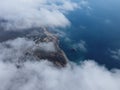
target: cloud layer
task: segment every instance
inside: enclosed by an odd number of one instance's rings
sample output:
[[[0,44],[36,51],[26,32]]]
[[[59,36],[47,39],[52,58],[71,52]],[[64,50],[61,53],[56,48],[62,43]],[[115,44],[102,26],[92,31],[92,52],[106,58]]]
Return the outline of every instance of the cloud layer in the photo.
[[[55,67],[54,66],[53,64],[45,60],[43,61],[38,62],[35,58],[29,57],[25,57],[24,54],[28,51],[32,49],[34,49],[35,43],[32,41],[25,38],[17,38],[15,39],[0,43],[0,90],[120,90],[120,70],[114,70],[110,71],[108,70],[103,66],[99,66],[96,62],[88,60],[81,63],[81,65],[77,65],[74,63],[70,62],[70,64],[64,68],[59,69]],[[70,23],[69,20],[64,16],[67,12],[79,7],[76,3],[72,2],[69,0],[0,0],[0,21],[1,19],[0,25],[4,27],[6,30],[13,29],[19,30],[19,29],[44,26],[57,27],[65,27],[71,24]],[[42,43],[40,44],[39,44],[41,48],[47,51],[55,51],[55,49],[53,43]],[[87,51],[86,47],[86,43],[82,40],[79,44],[75,45],[75,46],[81,50],[86,51]],[[110,52],[112,53],[114,57],[119,57],[119,50],[117,51]],[[78,5],[86,6],[88,3],[84,0],[82,0],[81,4]],[[16,68],[17,63],[21,64],[21,68]],[[23,63],[24,59],[26,62]]]
[[[81,65],[77,65],[73,63],[69,64],[67,67],[59,69],[53,66],[53,64],[45,60],[46,61],[37,62],[35,58],[32,59],[34,61],[28,61],[31,59],[26,56],[27,62],[24,63],[21,68],[17,69],[15,65],[17,63],[14,61],[23,60],[23,58],[25,50],[29,50],[30,48],[34,46],[34,43],[31,41],[24,38],[18,38],[14,40],[5,41],[7,42],[0,43],[0,90],[120,90],[120,85],[119,87],[120,81],[120,70],[115,70],[109,71],[104,67],[99,65],[93,61],[88,60],[81,63]]]
[[[69,0],[0,0],[0,19],[1,23],[0,25],[6,29],[6,30],[11,29],[16,29],[17,27],[17,31],[19,27],[19,29],[35,27],[45,26],[56,27],[65,27],[70,25],[70,23],[68,19],[66,18],[65,13],[66,13],[75,9],[75,8],[79,8],[79,5],[76,3]]]

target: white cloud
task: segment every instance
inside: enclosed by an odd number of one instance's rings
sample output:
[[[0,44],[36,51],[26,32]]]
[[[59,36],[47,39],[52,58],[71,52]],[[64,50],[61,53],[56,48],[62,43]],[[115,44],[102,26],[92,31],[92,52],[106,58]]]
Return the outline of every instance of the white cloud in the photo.
[[[32,41],[22,38],[17,38],[19,39],[12,40],[2,43],[0,43],[0,90],[120,90],[120,85],[119,87],[120,81],[120,70],[118,69],[119,70],[108,71],[105,67],[101,66],[100,66],[93,61],[87,60],[89,61],[84,61],[81,65],[77,65],[73,63],[72,63],[64,68],[57,68],[53,66],[51,62],[45,61],[37,62],[36,58],[35,60],[34,58],[33,61],[29,61],[29,57],[27,62],[24,62],[22,67],[18,69],[14,66],[15,62],[11,62],[8,60],[11,60],[12,59],[17,61],[18,57],[21,61],[23,59],[21,58],[20,58],[23,52],[34,46],[34,44]],[[4,62],[5,58],[9,62]]]
[[[52,42],[42,42],[38,44],[35,44],[34,41],[26,39],[27,38],[16,38],[18,39],[11,40],[1,43],[0,44],[0,60],[5,61],[12,62],[10,61],[17,63],[19,61],[21,61],[21,59],[27,59],[25,58],[24,57],[27,52],[28,52],[30,53],[35,51],[37,49],[42,51],[42,50],[46,52],[56,52],[56,47],[54,43]]]
[[[80,5],[82,10],[82,8],[84,8],[90,11],[91,9],[92,11],[92,9],[89,4],[91,4],[87,1],[89,0],[81,0]]]
[[[114,73],[111,72],[107,70],[103,67],[101,67],[94,62],[92,61],[88,61],[84,62],[81,66],[73,65],[72,64],[72,68],[68,66],[68,67],[61,69],[56,68],[50,65],[52,64],[46,61],[41,61],[43,62],[28,62],[24,63],[24,67],[19,69],[16,69],[12,64],[8,64],[1,62],[0,63],[0,86],[1,84],[0,90],[22,90],[119,90],[120,88],[119,84],[120,82],[120,72],[119,70],[114,71]]]
[[[120,60],[120,49],[116,50],[110,50],[111,56],[113,59]]]
[[[16,62],[21,59],[22,59],[22,58],[26,52],[26,51],[30,49],[34,46],[34,42],[26,39],[24,38],[18,38],[14,40],[5,41],[7,42],[0,43],[0,60],[5,61],[9,61]]]
[[[54,43],[52,42],[42,42],[44,43],[39,43],[38,48],[45,51],[50,52],[56,52],[56,47]]]
[[[83,52],[87,52],[86,43],[86,42],[82,40],[78,43],[73,45],[73,48],[77,50],[79,50]]]
[[[79,7],[78,4],[69,0],[0,0],[0,19],[6,20],[5,21],[1,23],[1,27],[2,26],[7,29],[5,30],[11,29],[11,28],[15,30],[16,28],[18,31],[18,27],[20,29],[34,27],[46,26],[55,27],[65,27],[70,25],[70,23],[68,19],[66,18],[65,13],[66,12],[74,10],[74,9]]]

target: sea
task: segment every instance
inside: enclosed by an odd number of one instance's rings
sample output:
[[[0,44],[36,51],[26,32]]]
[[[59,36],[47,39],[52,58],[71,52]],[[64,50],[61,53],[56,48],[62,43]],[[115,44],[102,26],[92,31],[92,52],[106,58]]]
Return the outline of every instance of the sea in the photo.
[[[114,51],[112,52],[117,51],[120,49],[120,11],[119,13],[120,5],[119,6],[120,2],[119,0],[105,0],[107,1],[101,0],[88,0],[89,2],[88,6],[85,6],[69,13],[70,14],[66,14],[66,17],[70,20],[71,24],[71,26],[62,31],[66,34],[66,37],[62,37],[60,43],[61,48],[64,50],[68,58],[72,61],[78,63],[85,60],[93,60],[109,69],[120,68],[120,58],[116,59],[114,58],[113,57],[113,53],[110,52]],[[74,50],[73,46],[76,44],[82,42],[80,41],[84,41],[85,43],[85,47],[87,51],[85,52],[78,50]],[[118,56],[120,57],[120,53],[118,52]]]

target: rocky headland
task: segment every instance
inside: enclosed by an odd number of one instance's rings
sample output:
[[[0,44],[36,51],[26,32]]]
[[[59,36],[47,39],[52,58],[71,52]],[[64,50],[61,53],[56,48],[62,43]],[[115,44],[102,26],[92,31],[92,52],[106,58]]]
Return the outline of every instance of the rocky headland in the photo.
[[[38,60],[38,61],[41,60],[47,60],[53,63],[55,63],[53,64],[59,67],[65,67],[68,61],[68,60],[64,52],[59,46],[59,40],[57,36],[53,34],[45,28],[40,28],[39,31],[35,32],[32,33],[27,35],[26,37],[29,39],[34,41],[35,42],[35,46],[31,49],[26,52],[27,57],[28,56],[32,56]]]

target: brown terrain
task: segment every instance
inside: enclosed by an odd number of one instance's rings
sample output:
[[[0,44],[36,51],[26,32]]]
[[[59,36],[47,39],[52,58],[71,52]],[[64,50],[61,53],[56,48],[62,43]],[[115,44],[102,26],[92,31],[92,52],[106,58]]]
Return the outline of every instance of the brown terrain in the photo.
[[[33,56],[36,58],[38,59],[36,60],[47,60],[51,61],[55,65],[59,67],[65,67],[67,63],[68,60],[65,54],[61,48],[59,46],[59,42],[58,37],[49,32],[46,28],[41,28],[39,31],[39,33],[33,33],[29,35],[27,35],[28,40],[29,39],[31,39],[35,42],[35,46],[34,49],[28,50],[26,54],[26,55]],[[52,50],[50,51],[49,49],[48,51],[44,49],[47,49],[45,48],[51,49],[50,47],[46,46],[44,46],[44,48],[40,46],[41,43],[45,43],[47,44],[52,43],[53,48],[54,48],[56,49],[52,51]]]

